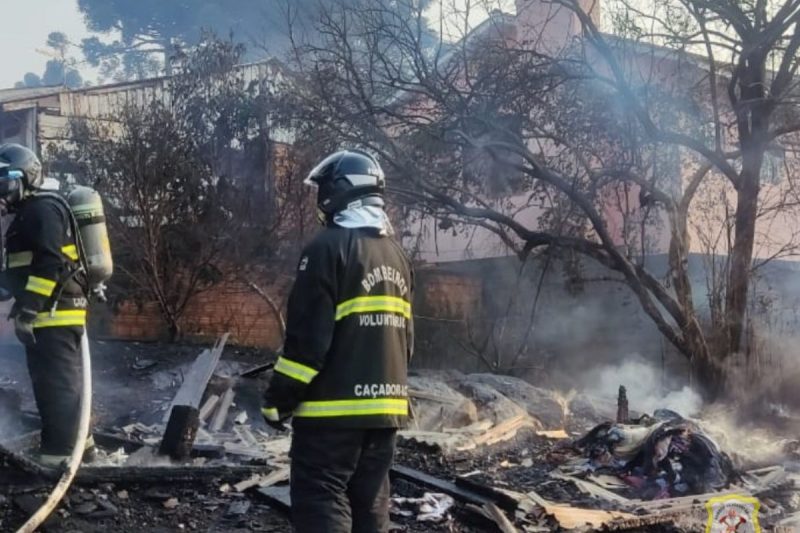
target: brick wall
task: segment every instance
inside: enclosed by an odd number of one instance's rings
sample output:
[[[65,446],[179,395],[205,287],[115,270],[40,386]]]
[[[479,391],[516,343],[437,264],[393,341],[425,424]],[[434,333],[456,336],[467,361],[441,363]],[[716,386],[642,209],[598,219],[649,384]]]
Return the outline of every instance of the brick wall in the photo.
[[[229,282],[220,284],[194,298],[180,323],[185,340],[201,342],[211,341],[225,332],[231,332],[230,344],[277,349],[282,342],[279,324],[270,306],[257,294],[243,283]],[[91,329],[95,336],[125,340],[151,341],[168,339],[168,328],[159,311],[158,305],[154,302],[139,304],[132,302],[124,302],[113,310],[100,306],[93,308]],[[282,289],[262,286],[280,303]]]
[[[416,274],[415,287],[416,291],[415,300],[415,313],[445,320],[465,320],[479,311],[482,305],[482,299],[483,283],[479,276],[449,272],[435,268],[419,269]]]
[[[276,349],[282,342],[279,325],[271,308],[261,297],[243,283],[232,282],[221,284],[195,297],[180,323],[186,340],[202,342],[210,341],[227,331],[232,335],[230,342],[239,345]],[[418,272],[415,308],[415,314],[427,316],[440,320],[461,322],[480,309],[482,298],[482,281],[475,276],[451,273],[434,269],[426,269]],[[143,341],[164,340],[168,338],[168,329],[160,314],[157,303],[152,302],[144,303],[124,302],[113,311],[103,306],[93,307],[91,330],[94,336],[124,340]],[[288,287],[268,287],[260,285],[282,305]]]

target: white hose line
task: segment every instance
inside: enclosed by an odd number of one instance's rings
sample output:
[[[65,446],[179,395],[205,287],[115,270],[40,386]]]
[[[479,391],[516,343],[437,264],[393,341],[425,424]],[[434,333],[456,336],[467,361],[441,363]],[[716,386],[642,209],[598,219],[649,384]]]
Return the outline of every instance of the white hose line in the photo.
[[[78,434],[66,470],[50,494],[48,498],[35,514],[19,529],[16,533],[33,533],[49,516],[57,506],[69,488],[80,466],[84,452],[89,430],[92,389],[90,351],[87,332],[84,327],[81,343],[82,375],[82,389],[80,403],[80,413]]]

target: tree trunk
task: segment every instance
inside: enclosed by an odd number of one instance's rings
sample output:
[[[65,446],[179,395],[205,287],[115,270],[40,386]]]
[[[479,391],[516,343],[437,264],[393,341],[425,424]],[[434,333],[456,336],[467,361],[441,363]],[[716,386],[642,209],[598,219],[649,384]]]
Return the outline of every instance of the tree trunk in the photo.
[[[169,333],[170,337],[170,341],[174,343],[182,339],[182,331],[180,326],[176,317],[168,317]]]
[[[696,356],[691,359],[690,364],[690,376],[692,388],[700,393],[705,401],[712,402],[718,400],[725,395],[726,389],[726,374],[717,354],[708,350],[705,356]]]
[[[755,168],[743,168],[737,202],[737,209],[735,223],[735,239],[732,252],[726,300],[727,314],[727,337],[728,343],[727,350],[721,351],[720,356],[724,359],[730,354],[741,350],[745,319],[748,300],[748,292],[753,254],[758,204],[759,182],[759,171],[762,157],[756,156],[753,161],[744,163],[749,167],[758,164]]]
[[[689,272],[689,236],[687,224],[689,202],[681,207],[674,206],[667,211],[670,219],[671,236],[669,252],[669,265],[675,293],[683,315],[683,322],[679,324],[683,340],[683,346],[678,348],[689,358],[691,371],[691,385],[709,401],[713,401],[719,397],[723,390],[724,373],[709,345],[706,335],[695,312],[692,287]]]
[[[731,258],[726,300],[728,347],[719,354],[724,360],[729,354],[741,351],[748,297],[748,292],[753,255],[760,185],[760,173],[767,141],[772,104],[767,100],[764,86],[766,53],[754,44],[752,53],[742,63],[737,73],[739,77],[739,98],[735,105],[740,148],[742,155],[742,169],[735,187],[737,192],[737,208],[735,222],[735,238]]]

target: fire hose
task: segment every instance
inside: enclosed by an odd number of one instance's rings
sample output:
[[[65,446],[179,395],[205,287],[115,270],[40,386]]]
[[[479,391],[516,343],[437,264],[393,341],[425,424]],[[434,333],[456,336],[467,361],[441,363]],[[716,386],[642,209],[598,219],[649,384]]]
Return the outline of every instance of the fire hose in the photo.
[[[79,427],[72,453],[67,462],[66,469],[46,500],[38,510],[29,519],[25,524],[18,529],[16,533],[33,533],[49,516],[57,506],[69,488],[80,466],[85,449],[85,444],[88,437],[91,407],[92,387],[90,351],[88,336],[84,327],[81,343],[82,381],[82,391],[80,399],[80,408]]]

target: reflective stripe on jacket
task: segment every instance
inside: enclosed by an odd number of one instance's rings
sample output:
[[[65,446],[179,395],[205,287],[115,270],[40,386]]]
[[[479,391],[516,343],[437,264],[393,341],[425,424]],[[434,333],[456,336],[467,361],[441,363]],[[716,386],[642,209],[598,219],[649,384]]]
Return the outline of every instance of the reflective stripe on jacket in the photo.
[[[75,271],[79,266],[78,246],[71,227],[68,209],[53,198],[33,196],[23,202],[16,213],[6,235],[6,269],[4,283],[12,293],[18,306],[38,313],[33,327],[84,326],[86,321],[87,294],[84,288],[85,280],[84,273]]]
[[[296,425],[356,428],[403,427],[408,415],[407,366],[412,353],[413,337],[412,297],[413,281],[410,262],[395,240],[369,228],[353,229],[330,227],[323,230],[304,250],[298,266],[297,277],[289,298],[285,352],[276,363],[272,380],[266,395],[265,417],[276,420],[292,413]]]

